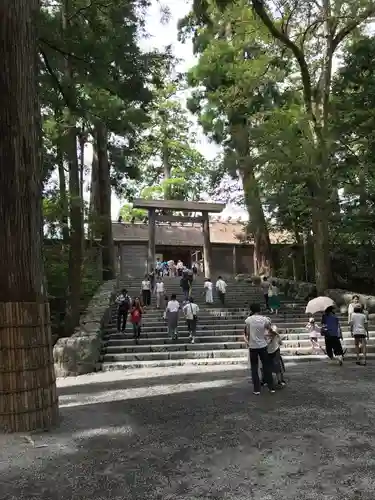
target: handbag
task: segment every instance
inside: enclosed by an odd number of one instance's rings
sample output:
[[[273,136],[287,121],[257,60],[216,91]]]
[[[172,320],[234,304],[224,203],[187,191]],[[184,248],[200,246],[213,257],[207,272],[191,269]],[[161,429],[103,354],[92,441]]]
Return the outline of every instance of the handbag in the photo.
[[[196,321],[197,321],[197,315],[193,313],[192,305],[190,302],[190,306],[191,312],[193,316],[193,320]]]

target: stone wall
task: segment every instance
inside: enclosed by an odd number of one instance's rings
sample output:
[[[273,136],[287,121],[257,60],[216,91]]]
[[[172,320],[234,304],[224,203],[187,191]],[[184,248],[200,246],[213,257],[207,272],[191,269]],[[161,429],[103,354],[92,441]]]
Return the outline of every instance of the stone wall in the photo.
[[[270,278],[270,280],[275,279],[279,289],[282,294],[289,298],[303,300],[307,301],[317,296],[316,284],[307,282],[301,282],[285,279],[277,278]],[[341,312],[347,312],[348,306],[354,295],[358,295],[360,299],[361,304],[365,305],[367,310],[371,314],[375,314],[375,296],[355,292],[336,288],[338,289],[329,289],[325,290],[324,295],[330,297],[340,309]],[[251,276],[247,274],[238,274],[235,279],[239,281],[253,282],[257,286],[261,278],[258,276]]]
[[[75,330],[71,337],[66,337],[58,339],[54,347],[53,351],[55,371],[57,377],[75,376],[96,371],[100,368],[100,359],[102,343],[102,337],[103,327],[109,322],[111,313],[111,306],[114,301],[116,286],[116,280],[111,280],[101,285],[89,304],[85,312],[81,317],[79,326]]]

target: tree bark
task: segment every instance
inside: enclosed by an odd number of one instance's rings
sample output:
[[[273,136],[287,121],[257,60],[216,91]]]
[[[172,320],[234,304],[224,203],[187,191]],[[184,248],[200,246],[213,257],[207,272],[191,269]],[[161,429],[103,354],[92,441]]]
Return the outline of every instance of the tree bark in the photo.
[[[163,144],[162,153],[163,169],[164,191],[164,199],[169,200],[167,199],[171,199],[171,186],[168,182],[171,178],[171,169],[169,159],[169,152],[167,143],[166,140]]]
[[[79,166],[77,152],[77,133],[76,120],[70,109],[66,109],[65,117],[65,148],[69,174],[69,194],[70,236],[68,282],[68,290],[67,305],[65,317],[65,335],[70,336],[73,332],[75,327],[79,321],[80,312],[81,290],[83,255],[83,235],[82,212],[82,200],[80,194],[80,185]],[[65,59],[65,87],[68,94],[71,106],[75,106],[76,100],[76,93],[72,68],[69,57]],[[65,36],[69,35],[69,0],[65,0],[62,10],[62,29]]]
[[[91,169],[90,197],[89,216],[89,224],[90,238],[94,239],[100,236],[99,225],[100,203],[100,186],[99,182],[98,159],[97,142],[94,137],[93,146],[93,155]]]
[[[64,162],[63,154],[60,143],[57,147],[57,161],[58,167],[59,187],[59,191],[60,217],[60,222],[63,239],[64,244],[67,245],[69,242],[69,235],[68,212],[68,201],[66,189],[66,184]]]
[[[271,246],[267,224],[265,218],[260,196],[258,184],[251,166],[247,161],[247,165],[241,169],[241,175],[245,197],[245,201],[249,215],[249,225],[254,241],[254,266],[259,274],[271,275],[273,267]]]
[[[41,171],[39,149],[40,143],[38,131],[39,119],[37,115],[37,50],[36,25],[39,8],[38,0],[2,0],[0,7],[0,212],[0,233],[2,237],[0,247],[0,324],[1,328],[0,343],[0,432],[25,432],[52,427],[58,420],[58,410],[53,363],[49,308],[46,298],[42,253],[41,222]]]
[[[96,125],[96,138],[98,157],[98,181],[100,188],[100,200],[99,205],[100,211],[99,215],[102,258],[102,264],[103,280],[106,281],[115,278],[114,255],[114,248],[112,232],[111,209],[111,197],[110,168],[108,158],[108,152],[107,131],[105,127],[101,122]]]

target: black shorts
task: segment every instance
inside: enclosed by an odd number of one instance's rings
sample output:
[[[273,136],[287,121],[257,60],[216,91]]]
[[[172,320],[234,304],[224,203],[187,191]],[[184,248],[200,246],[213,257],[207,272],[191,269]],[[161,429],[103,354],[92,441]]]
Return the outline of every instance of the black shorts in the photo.
[[[368,337],[364,334],[357,334],[359,335],[354,335],[354,338],[360,340],[366,339]]]

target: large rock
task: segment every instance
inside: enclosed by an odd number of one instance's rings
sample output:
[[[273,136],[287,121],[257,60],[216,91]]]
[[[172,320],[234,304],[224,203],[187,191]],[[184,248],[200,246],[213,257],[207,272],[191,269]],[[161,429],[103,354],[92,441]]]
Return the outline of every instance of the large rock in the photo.
[[[116,281],[112,280],[102,284],[90,302],[85,313],[81,317],[79,326],[74,331],[71,337],[59,338],[55,345],[53,351],[55,371],[57,377],[75,376],[96,371],[100,368],[100,359],[102,343],[102,336],[103,328],[108,322],[110,318],[111,310],[115,293]]]
[[[325,291],[325,295],[333,299],[337,305],[343,312],[347,311],[348,306],[352,299],[353,295],[358,295],[361,303],[366,306],[369,313],[375,313],[375,296],[361,294],[354,292],[342,289],[328,289]]]

